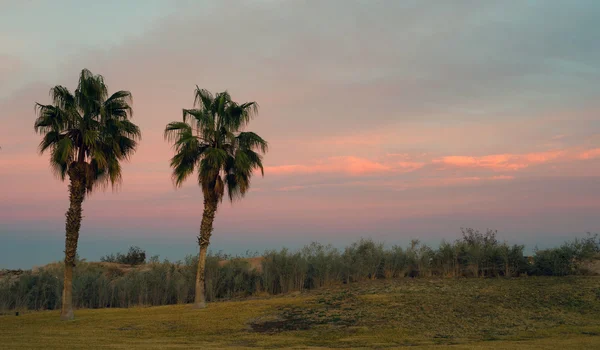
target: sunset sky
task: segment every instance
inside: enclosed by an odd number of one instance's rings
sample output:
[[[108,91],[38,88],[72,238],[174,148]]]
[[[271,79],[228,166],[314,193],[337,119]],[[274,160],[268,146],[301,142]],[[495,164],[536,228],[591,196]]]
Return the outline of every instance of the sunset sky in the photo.
[[[34,102],[49,103],[48,89],[57,84],[74,90],[82,67],[104,76],[110,92],[127,89],[133,93],[134,119],[144,134],[137,153],[124,166],[120,191],[97,192],[85,200],[79,254],[91,261],[134,244],[164,258],[180,259],[197,251],[196,239],[202,212],[202,196],[194,177],[176,191],[170,178],[169,159],[174,152],[162,135],[166,123],[181,118],[181,108],[192,108],[194,85],[213,91],[228,90],[236,102],[258,101],[261,113],[248,127],[270,141],[264,178],[256,177],[245,200],[232,204],[224,201],[217,215],[211,249],[234,253],[286,246],[296,248],[315,240],[342,246],[363,236],[393,244],[405,244],[413,237],[432,244],[459,238],[461,227],[498,228],[501,239],[542,247],[555,245],[567,238],[600,231],[600,1],[283,1],[162,1],[0,0],[0,268],[29,267],[61,259],[64,247],[64,217],[68,204],[67,185],[51,175],[47,156],[36,152],[40,137],[33,132]]]

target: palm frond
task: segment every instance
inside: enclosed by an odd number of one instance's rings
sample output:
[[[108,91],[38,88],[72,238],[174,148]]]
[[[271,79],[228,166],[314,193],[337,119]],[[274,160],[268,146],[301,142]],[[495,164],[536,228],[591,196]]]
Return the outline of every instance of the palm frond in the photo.
[[[101,108],[102,102],[106,100],[108,95],[106,86],[104,83],[104,78],[100,75],[93,75],[89,70],[85,69],[81,72],[77,88],[75,91],[75,100],[77,107],[83,111],[83,115],[91,117],[99,114]]]
[[[253,169],[254,170],[259,170],[261,171],[261,175],[264,176],[264,168],[262,162],[262,156],[259,154],[251,150],[247,149],[239,151],[239,154],[243,154],[244,158],[245,158],[248,165],[248,167],[243,169],[249,169],[244,172],[251,173]]]
[[[253,132],[242,132],[238,134],[237,139],[240,148],[244,149],[248,149],[265,153],[268,151],[268,143],[258,135]]]
[[[200,153],[198,149],[184,149],[176,154],[171,159],[170,164],[173,169],[172,178],[176,186],[180,187],[188,176],[192,174],[199,157],[199,153]]]
[[[75,98],[67,88],[59,85],[50,89],[50,95],[52,99],[53,103],[57,108],[64,109],[70,109],[75,107]]]
[[[179,135],[188,134],[192,135],[192,127],[188,123],[184,122],[179,122],[175,121],[170,123],[165,127],[164,136],[165,139],[171,142],[176,141],[181,136]]]
[[[73,95],[64,86],[56,86],[50,90],[52,105],[35,104],[37,117],[34,124],[34,129],[43,136],[39,146],[40,153],[51,150],[50,162],[53,172],[63,180],[72,167],[77,167],[79,175],[81,169],[85,169],[84,180],[89,192],[98,184],[112,184],[114,188],[121,180],[121,168],[120,161],[128,159],[135,150],[141,135],[140,128],[129,120],[133,112],[131,105],[132,98],[130,92],[122,90],[108,96],[108,91],[103,77],[84,69],[80,74],[77,87]]]
[[[101,114],[102,118],[109,119],[115,118],[123,120],[126,119],[131,118],[133,114],[133,110],[130,104],[132,100],[131,93],[127,91],[119,91],[109,97],[102,105],[101,110]]]
[[[137,140],[127,137],[122,136],[117,139],[116,145],[118,146],[118,152],[115,152],[117,160],[128,160],[133,153],[134,153],[137,148]]]
[[[231,104],[232,103],[230,94],[226,91],[215,94],[215,98],[213,104],[213,112],[222,118],[226,115],[226,111],[230,103]]]
[[[207,90],[203,89],[200,89],[197,85],[194,94],[194,105],[196,105],[200,107],[200,109],[210,109],[213,103],[214,98],[212,94]]]
[[[224,165],[228,157],[228,155],[226,151],[222,149],[212,147],[207,149],[203,153],[203,157],[202,162],[206,163],[208,167],[217,169],[221,169]]]
[[[203,109],[183,109],[183,121],[187,123],[189,122],[195,125],[196,129],[206,137],[210,134],[214,133],[215,121],[213,115],[209,113]]]
[[[166,127],[164,135],[167,140],[174,143],[175,154],[171,161],[175,183],[179,186],[193,171],[195,166],[198,173],[198,182],[201,187],[206,198],[222,199],[226,189],[231,200],[242,198],[249,188],[253,170],[259,170],[264,173],[261,154],[268,151],[268,143],[254,132],[239,132],[258,112],[258,105],[255,101],[239,104],[235,103],[227,91],[221,92],[214,95],[207,91],[196,86],[194,103],[195,109],[183,109],[183,122],[170,122]]]
[[[117,100],[125,102],[129,104],[132,103],[133,99],[131,92],[123,90],[121,90],[114,93],[107,99],[106,98],[105,104],[107,104]]]
[[[226,109],[224,116],[225,124],[231,129],[236,131],[248,124],[248,123],[258,112],[258,104],[255,102],[249,102],[239,105],[233,102],[228,105],[227,111]]]
[[[135,140],[141,140],[141,132],[140,128],[129,120],[125,119],[126,120],[114,120],[110,122],[107,122],[107,130],[110,130],[110,134],[117,135],[126,136]]]
[[[50,131],[49,131],[43,136],[42,140],[39,145],[38,150],[39,148],[39,153],[42,154],[49,148],[56,147],[56,146],[63,136],[58,131],[52,130]]]
[[[50,165],[55,174],[64,180],[66,174],[69,166],[74,158],[74,149],[72,141],[69,138],[65,137],[61,139],[51,149]]]
[[[177,187],[181,186],[187,177],[192,174],[194,169],[200,158],[206,148],[206,146],[200,143],[198,139],[191,134],[191,132],[186,132],[175,142],[176,153],[171,160],[170,164],[173,169],[172,177]]]
[[[35,106],[38,117],[34,123],[34,128],[37,133],[43,133],[48,132],[53,130],[55,131],[64,129],[67,125],[69,121],[68,118],[67,113],[62,110],[58,107],[50,105],[44,105],[38,103],[37,102]]]

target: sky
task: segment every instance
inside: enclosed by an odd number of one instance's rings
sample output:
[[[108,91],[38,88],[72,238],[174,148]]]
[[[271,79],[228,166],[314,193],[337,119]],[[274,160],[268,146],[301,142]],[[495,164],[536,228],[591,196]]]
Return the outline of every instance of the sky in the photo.
[[[110,92],[129,90],[133,95],[134,121],[143,130],[138,152],[123,167],[123,182],[117,191],[99,191],[86,198],[78,253],[89,260],[136,245],[172,261],[197,252],[196,238],[202,214],[202,194],[193,177],[177,190],[171,181],[169,163],[173,150],[161,135],[167,122],[181,119],[181,108],[192,108],[195,85],[214,92],[228,90],[236,102],[257,101],[261,111],[248,127],[271,144],[265,159],[265,177],[255,176],[245,200],[231,204],[224,200],[217,214],[211,248],[235,254],[284,247],[296,248],[314,241],[340,246],[364,237],[392,244],[406,244],[413,238],[432,244],[460,237],[460,227],[497,228],[500,238],[532,248],[554,246],[569,238],[600,230],[600,3],[596,1],[474,1],[230,0],[200,1],[138,0],[124,1],[40,0],[0,2],[0,268],[26,268],[61,259],[64,247],[64,217],[68,204],[67,184],[54,177],[48,166],[48,156],[36,152],[41,136],[34,133],[34,102],[49,103],[49,88],[59,84],[74,90],[82,68],[104,76]]]

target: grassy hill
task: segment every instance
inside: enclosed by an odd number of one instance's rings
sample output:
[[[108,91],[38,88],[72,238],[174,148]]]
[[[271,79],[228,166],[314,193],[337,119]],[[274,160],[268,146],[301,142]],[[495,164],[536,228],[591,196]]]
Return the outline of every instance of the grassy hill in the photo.
[[[367,281],[278,296],[212,303],[205,310],[193,310],[187,305],[121,309],[79,309],[73,322],[58,321],[58,311],[28,312],[17,317],[13,315],[0,316],[0,349],[101,348],[207,348],[322,347],[355,348],[366,347],[391,348],[408,346],[420,348],[502,348],[545,349],[555,348],[576,349],[600,348],[600,277],[529,277],[512,279],[407,279]]]

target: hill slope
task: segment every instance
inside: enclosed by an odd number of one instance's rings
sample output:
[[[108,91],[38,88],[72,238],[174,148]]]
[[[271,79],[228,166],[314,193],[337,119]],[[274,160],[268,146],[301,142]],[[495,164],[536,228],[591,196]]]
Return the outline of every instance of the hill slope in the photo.
[[[334,286],[306,293],[247,300],[210,303],[206,310],[193,310],[187,305],[121,309],[77,310],[75,322],[60,322],[56,311],[27,313],[17,317],[13,315],[0,316],[0,347],[5,349],[28,348],[128,348],[289,347],[373,347],[388,348],[404,346],[482,348],[600,348],[600,277],[539,277],[512,279],[407,279],[378,281]]]

